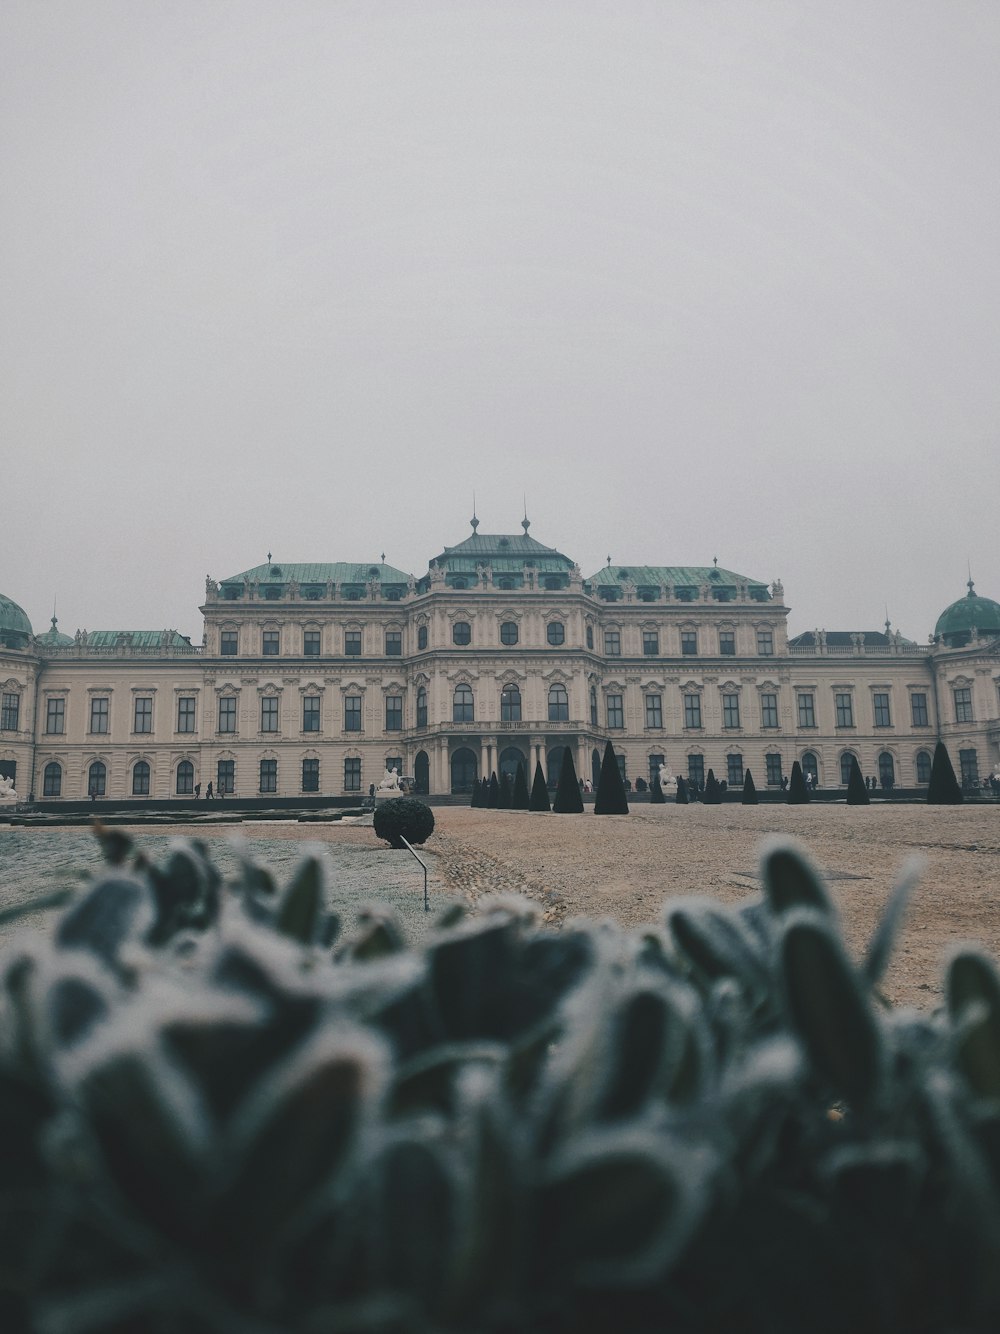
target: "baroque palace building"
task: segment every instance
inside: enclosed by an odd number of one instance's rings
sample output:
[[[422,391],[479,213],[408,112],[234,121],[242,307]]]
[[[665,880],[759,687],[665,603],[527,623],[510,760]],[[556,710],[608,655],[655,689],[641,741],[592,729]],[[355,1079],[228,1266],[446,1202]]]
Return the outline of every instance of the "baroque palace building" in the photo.
[[[79,631],[72,638],[53,628],[37,637],[18,604],[0,595],[0,775],[12,778],[20,794],[42,800],[189,798],[197,785],[240,797],[354,796],[395,766],[431,795],[468,791],[475,779],[525,764],[529,780],[538,762],[552,785],[568,748],[580,776],[592,774],[610,737],[626,778],[648,778],[659,765],[703,783],[709,768],[733,787],[750,768],[759,787],[778,787],[796,759],[824,790],[845,786],[852,754],[866,774],[902,789],[926,785],[935,741],[943,738],[964,784],[972,786],[1000,760],[1000,604],[969,591],[943,612],[928,643],[921,646],[890,630],[815,631],[788,638],[783,588],[717,567],[608,566],[585,578],[573,560],[528,535],[483,535],[473,519],[471,536],[437,556],[420,579],[385,564],[263,564],[205,587],[203,645],[172,631]]]

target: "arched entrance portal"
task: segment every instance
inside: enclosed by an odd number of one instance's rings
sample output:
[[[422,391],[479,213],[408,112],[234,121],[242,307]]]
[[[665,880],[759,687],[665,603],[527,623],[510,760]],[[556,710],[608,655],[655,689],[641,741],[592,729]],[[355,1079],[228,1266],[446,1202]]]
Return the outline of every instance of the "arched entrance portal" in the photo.
[[[522,764],[527,779],[527,759],[523,751],[516,747],[512,746],[504,749],[500,754],[498,779],[506,772],[509,776],[512,782],[515,778],[518,764]]]
[[[414,761],[414,781],[415,791],[420,794],[429,794],[429,758],[426,752],[421,750],[417,754]]]
[[[473,784],[477,778],[477,759],[475,753],[466,746],[454,751],[451,757],[451,793],[470,793]]]

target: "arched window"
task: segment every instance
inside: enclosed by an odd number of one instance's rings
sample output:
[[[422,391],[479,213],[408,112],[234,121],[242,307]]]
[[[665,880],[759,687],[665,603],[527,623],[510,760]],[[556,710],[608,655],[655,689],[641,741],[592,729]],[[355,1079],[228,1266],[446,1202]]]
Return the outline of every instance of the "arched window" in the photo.
[[[598,707],[596,687],[591,686],[589,694],[590,696],[590,720],[593,727],[598,726]]]
[[[894,763],[893,756],[888,751],[882,751],[878,758],[879,784],[885,788],[890,788],[894,785],[895,779]]]
[[[464,683],[458,685],[455,690],[453,700],[453,722],[474,722],[474,699],[471,687]]]
[[[425,687],[421,686],[417,689],[416,700],[416,727],[427,727],[427,692]]]
[[[548,644],[552,646],[561,646],[565,641],[565,628],[563,623],[559,621],[550,621],[547,626],[546,632]]]
[[[88,796],[102,797],[106,795],[107,770],[105,765],[102,761],[96,760],[89,766],[88,775]]]
[[[501,694],[501,722],[520,722],[522,717],[521,708],[521,695],[518,687],[514,682],[503,687]]]
[[[918,752],[915,758],[916,774],[918,784],[927,784],[930,780],[932,762],[930,753],[922,750]]]
[[[500,640],[503,645],[508,646],[512,646],[518,644],[519,632],[517,622],[508,622],[501,623],[500,630]]]
[[[428,645],[428,627],[425,625],[419,625],[417,633],[417,644],[418,650],[425,650]]]
[[[586,627],[586,648],[593,651],[594,645],[594,633],[592,625],[588,624]]]
[[[179,762],[176,773],[176,795],[192,795],[194,787],[194,767],[192,762],[186,760]]]
[[[854,757],[851,751],[844,751],[840,757],[840,782],[845,786],[849,783],[852,761]]]
[[[135,763],[132,773],[132,794],[138,796],[148,796],[150,792],[150,766],[148,762],[141,760]]]
[[[801,766],[804,777],[808,778],[812,784],[818,783],[818,764],[816,756],[813,752],[808,751],[803,754],[801,762]]]
[[[49,762],[43,772],[43,797],[59,797],[61,793],[62,773],[61,766],[55,762]]]
[[[453,642],[459,646],[467,646],[471,641],[471,627],[468,622],[458,621],[453,626],[452,634]]]
[[[569,714],[568,707],[568,696],[565,686],[560,683],[555,683],[550,688],[548,694],[548,721],[568,721]]]

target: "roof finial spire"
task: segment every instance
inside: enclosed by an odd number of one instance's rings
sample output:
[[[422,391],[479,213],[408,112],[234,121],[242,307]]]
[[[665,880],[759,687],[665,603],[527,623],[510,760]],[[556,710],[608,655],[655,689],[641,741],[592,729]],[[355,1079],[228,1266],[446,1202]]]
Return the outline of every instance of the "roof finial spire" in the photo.
[[[607,556],[607,565],[610,569],[612,558],[610,554],[610,552]]]
[[[475,491],[473,491],[473,514],[470,522],[474,535],[479,527],[479,521],[476,512],[476,498]]]
[[[968,596],[971,597],[975,596],[974,591],[974,585],[971,573],[971,561],[968,557],[967,559],[969,578],[967,582],[968,591]]]
[[[270,566],[272,559],[272,554],[270,550],[269,550],[267,554],[267,559],[269,567]]]
[[[523,508],[524,516],[521,524],[526,536],[530,526],[530,522],[527,515],[526,500],[526,493],[523,493]]]
[[[889,636],[891,629],[891,624],[888,613],[887,602],[885,605],[885,619],[884,626],[886,635]]]
[[[381,563],[384,565],[385,561],[385,552],[383,551],[380,556]]]

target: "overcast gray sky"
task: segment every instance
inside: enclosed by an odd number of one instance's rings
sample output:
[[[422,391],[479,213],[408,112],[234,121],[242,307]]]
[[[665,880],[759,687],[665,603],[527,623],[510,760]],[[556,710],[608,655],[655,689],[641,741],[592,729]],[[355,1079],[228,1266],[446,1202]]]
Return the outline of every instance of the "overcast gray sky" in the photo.
[[[474,490],[483,532],[517,531],[526,492],[532,535],[594,571],[605,562],[721,565],[784,585],[793,628],[875,628],[888,612],[902,632],[923,641],[943,606],[963,593],[968,558],[980,592],[1000,599],[1000,2],[990,0],[529,3],[309,3],[297,0],[5,0],[0,12],[0,357],[2,432],[0,585],[44,631],[55,595],[62,629],[176,627],[198,639],[205,573],[222,578],[261,561],[386,560],[420,575],[435,553],[467,536]]]

